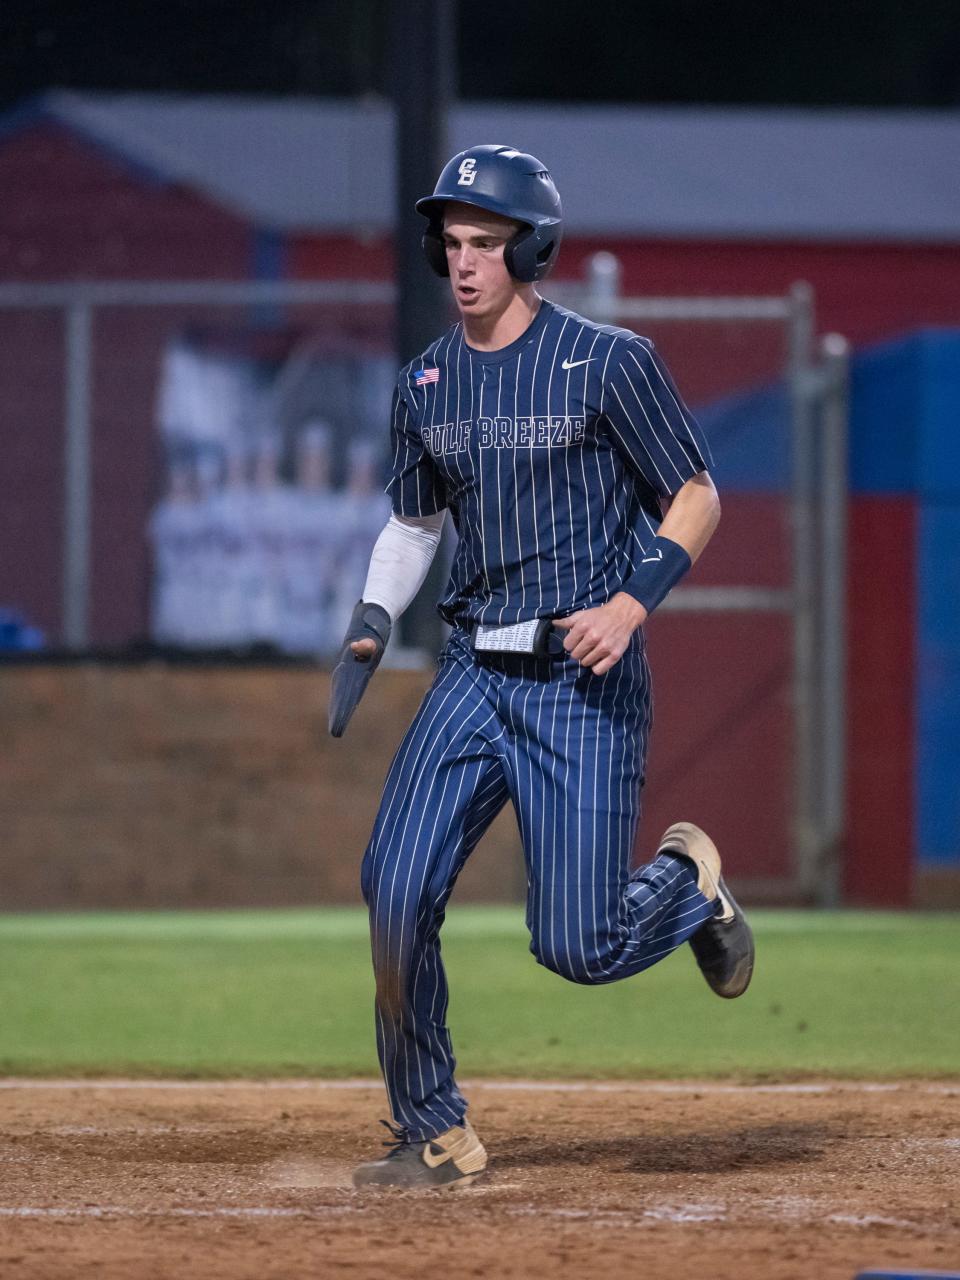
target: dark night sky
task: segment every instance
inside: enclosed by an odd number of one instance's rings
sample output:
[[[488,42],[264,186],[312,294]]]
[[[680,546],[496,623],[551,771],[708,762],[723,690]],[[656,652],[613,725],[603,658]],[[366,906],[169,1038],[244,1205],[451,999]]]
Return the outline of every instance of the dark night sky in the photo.
[[[460,96],[665,103],[715,103],[945,107],[960,105],[960,2],[952,0],[700,0],[471,0],[460,0],[458,24]],[[3,106],[48,87],[331,95],[386,92],[388,0],[66,0],[4,0],[0,14],[0,94]]]

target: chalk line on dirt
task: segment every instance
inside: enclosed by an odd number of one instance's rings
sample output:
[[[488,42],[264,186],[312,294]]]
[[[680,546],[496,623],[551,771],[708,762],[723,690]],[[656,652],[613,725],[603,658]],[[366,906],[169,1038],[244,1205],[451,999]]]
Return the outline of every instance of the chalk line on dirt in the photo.
[[[575,1207],[547,1208],[524,1205],[504,1205],[504,1211],[512,1217],[535,1218],[574,1222],[595,1228],[726,1223],[735,1220],[742,1222],[770,1221],[809,1225],[815,1223],[857,1228],[888,1227],[930,1234],[930,1225],[871,1213],[824,1213],[822,1204],[805,1198],[775,1199],[754,1202],[746,1213],[739,1209],[732,1212],[724,1202],[665,1202],[638,1206],[634,1211]],[[0,1219],[43,1220],[151,1220],[182,1219],[267,1220],[286,1219],[319,1220],[365,1212],[370,1199],[354,1191],[351,1202],[306,1207],[255,1206],[225,1206],[149,1208],[120,1205],[44,1206],[0,1206]],[[480,1187],[461,1194],[458,1204],[477,1197]],[[508,1188],[489,1185],[485,1189],[488,1193]]]
[[[463,1081],[462,1087],[507,1092],[701,1094],[758,1094],[819,1095],[832,1092],[871,1093],[909,1092],[950,1097],[960,1092],[960,1081],[942,1083],[902,1080],[892,1082],[847,1080],[781,1083],[737,1083],[682,1081],[589,1080],[585,1081],[514,1080],[474,1078]],[[383,1088],[382,1080],[371,1078],[323,1079],[138,1079],[123,1078],[111,1079],[83,1078],[72,1079],[14,1078],[0,1079],[0,1090],[103,1090],[175,1090],[198,1091],[234,1090],[293,1091],[318,1090],[351,1091]]]

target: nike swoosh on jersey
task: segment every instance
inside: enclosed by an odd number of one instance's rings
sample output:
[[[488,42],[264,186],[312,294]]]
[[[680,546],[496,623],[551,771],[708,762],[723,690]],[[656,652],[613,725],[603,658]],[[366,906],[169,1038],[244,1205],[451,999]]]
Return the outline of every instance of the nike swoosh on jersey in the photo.
[[[656,548],[656,555],[645,556],[641,562],[641,563],[656,562],[662,561],[663,552],[661,548]]]
[[[563,359],[561,366],[562,370],[570,370],[583,365],[592,361],[595,358],[589,358],[572,362],[567,359]]]

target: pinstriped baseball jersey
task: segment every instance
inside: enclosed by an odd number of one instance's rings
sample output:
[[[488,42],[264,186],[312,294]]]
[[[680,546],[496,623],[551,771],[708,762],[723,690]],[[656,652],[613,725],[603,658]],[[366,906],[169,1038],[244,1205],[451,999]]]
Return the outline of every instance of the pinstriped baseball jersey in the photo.
[[[426,515],[450,506],[460,537],[441,613],[454,624],[431,686],[392,763],[362,871],[376,977],[377,1044],[394,1120],[413,1141],[427,1139],[462,1121],[466,1104],[454,1079],[455,1061],[446,1022],[447,988],[438,939],[446,905],[460,870],[498,811],[510,800],[516,810],[527,870],[527,918],[532,950],[542,964],[576,983],[603,984],[639,973],[682,944],[714,913],[691,868],[667,853],[631,872],[651,712],[651,690],[642,631],[635,631],[619,663],[599,677],[564,651],[532,657],[477,652],[468,623],[506,624],[559,615],[603,602],[619,589],[654,538],[661,519],[660,501],[708,466],[708,447],[649,341],[627,331],[597,325],[545,301],[524,335],[494,353],[472,350],[458,324],[401,373],[394,405],[392,501],[398,515]]]
[[[707,442],[650,341],[625,330],[597,324],[545,300],[527,330],[511,345],[489,353],[468,346],[460,322],[401,372],[392,409],[393,474],[388,489],[397,515],[428,515],[449,506],[459,537],[450,582],[438,609],[447,621],[505,624],[564,614],[605,602],[629,578],[655,536],[662,516],[660,502],[712,463]]]

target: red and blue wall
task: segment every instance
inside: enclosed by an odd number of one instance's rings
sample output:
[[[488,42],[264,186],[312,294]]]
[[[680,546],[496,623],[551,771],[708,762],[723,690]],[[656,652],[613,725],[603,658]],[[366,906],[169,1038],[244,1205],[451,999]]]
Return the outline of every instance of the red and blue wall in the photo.
[[[847,724],[847,815],[842,888],[846,903],[867,905],[960,904],[960,329],[933,329],[863,350],[852,359],[849,461]],[[734,569],[739,582],[771,586],[789,586],[790,407],[784,384],[777,383],[696,406],[716,456],[715,473],[725,508],[720,532],[743,532],[711,560],[721,572]],[[741,803],[761,812],[771,793],[790,789],[789,746],[754,735],[744,757],[751,761],[749,786],[739,775]],[[748,640],[757,663],[776,657],[784,674],[791,663],[789,628],[761,637],[755,625]],[[788,696],[781,696],[784,716],[788,715]]]
[[[928,330],[866,350],[853,361],[850,452],[848,837],[845,891],[851,902],[955,904],[960,884],[960,330]]]

